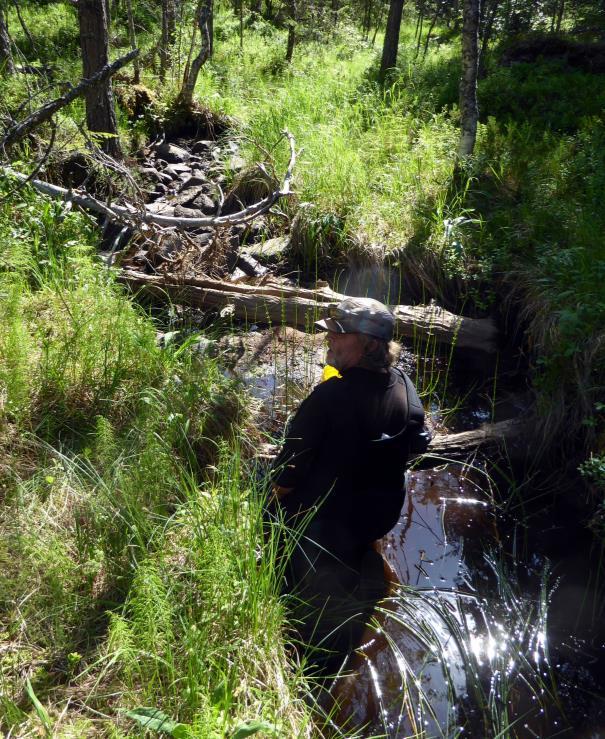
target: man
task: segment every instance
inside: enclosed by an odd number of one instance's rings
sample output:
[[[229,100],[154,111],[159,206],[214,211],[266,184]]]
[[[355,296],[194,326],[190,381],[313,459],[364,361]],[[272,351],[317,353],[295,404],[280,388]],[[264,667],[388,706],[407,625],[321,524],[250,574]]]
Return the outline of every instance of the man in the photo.
[[[422,451],[417,442],[422,438],[424,417],[422,407],[412,383],[402,372],[393,368],[397,347],[392,342],[395,318],[381,302],[367,298],[347,298],[332,310],[331,316],[317,322],[318,329],[327,330],[327,362],[338,370],[342,377],[334,377],[318,385],[301,405],[288,428],[284,445],[273,466],[273,488],[282,514],[289,526],[298,531],[300,537],[289,561],[288,586],[323,614],[324,628],[313,622],[309,611],[301,617],[308,630],[312,625],[316,637],[331,633],[338,618],[338,609],[330,614],[329,600],[339,600],[341,606],[359,586],[363,563],[372,542],[386,534],[398,520],[405,496],[404,481],[405,469],[410,451]]]

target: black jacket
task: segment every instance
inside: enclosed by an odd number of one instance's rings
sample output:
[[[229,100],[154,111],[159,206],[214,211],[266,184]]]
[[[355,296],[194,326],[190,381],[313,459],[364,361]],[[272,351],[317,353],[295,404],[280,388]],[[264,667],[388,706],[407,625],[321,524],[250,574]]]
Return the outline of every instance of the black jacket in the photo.
[[[316,508],[315,516],[325,520],[337,521],[351,530],[360,541],[371,541],[384,535],[398,520],[405,494],[404,477],[408,454],[405,431],[408,420],[408,392],[400,372],[379,373],[356,367],[342,372],[342,378],[333,378],[318,385],[301,405],[288,428],[284,446],[273,466],[273,480],[280,486],[293,489],[279,503],[290,517]]]

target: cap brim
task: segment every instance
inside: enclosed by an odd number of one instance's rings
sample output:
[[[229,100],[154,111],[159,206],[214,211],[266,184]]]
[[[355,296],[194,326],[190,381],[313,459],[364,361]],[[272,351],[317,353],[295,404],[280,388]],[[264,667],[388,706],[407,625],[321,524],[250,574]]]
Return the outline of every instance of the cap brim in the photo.
[[[321,330],[330,331],[337,333],[347,333],[343,327],[339,322],[332,318],[326,318],[315,322],[315,326],[321,329]]]

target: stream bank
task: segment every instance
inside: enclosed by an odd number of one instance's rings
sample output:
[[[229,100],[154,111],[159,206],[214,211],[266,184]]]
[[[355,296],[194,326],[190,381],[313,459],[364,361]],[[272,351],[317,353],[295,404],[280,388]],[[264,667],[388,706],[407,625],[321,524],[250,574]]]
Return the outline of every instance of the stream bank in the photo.
[[[260,326],[241,325],[227,309],[221,319],[227,338],[219,340],[216,353],[226,359],[230,352],[240,356],[226,369],[239,376],[251,389],[261,404],[263,415],[259,416],[259,423],[268,433],[277,434],[287,413],[292,410],[317,380],[322,361],[318,341],[306,334],[286,332],[284,341],[275,329],[267,332]],[[512,373],[502,362],[495,373],[494,365],[475,368],[476,395],[467,393],[470,378],[468,363],[454,353],[440,353],[433,343],[411,342],[402,356],[403,366],[414,375],[430,401],[434,427],[446,430],[466,430],[474,428],[483,420],[496,420],[497,413],[507,414],[526,409],[527,400],[532,395],[525,385],[526,377],[523,372]],[[124,266],[136,266],[151,275],[159,275],[173,269],[176,261],[182,272],[196,272],[213,253],[217,259],[212,264],[221,277],[231,277],[234,284],[262,284],[267,281],[266,272],[258,275],[259,267],[253,264],[251,275],[234,273],[229,257],[242,243],[255,238],[252,228],[233,239],[233,234],[200,233],[176,243],[170,235],[156,244],[153,238],[147,238],[143,246],[135,243],[119,260]],[[498,477],[498,496],[491,490],[481,502],[496,506],[498,513],[514,511],[514,516],[501,524],[506,534],[501,534],[498,549],[502,557],[520,569],[526,568],[530,574],[535,572],[535,562],[542,563],[546,560],[534,557],[536,551],[541,549],[539,540],[544,534],[531,517],[531,493],[526,495],[531,483],[525,485],[525,473],[502,470],[502,459],[478,457],[473,464],[489,471],[489,477]],[[568,718],[573,715],[571,696],[581,689],[584,696],[599,692],[601,684],[601,665],[593,659],[590,671],[569,658],[558,663],[562,666],[557,679],[562,690],[569,694],[565,708]],[[529,614],[531,601],[538,598],[541,587],[533,576],[527,578],[522,594],[517,596],[520,614]],[[189,310],[181,311],[181,326],[169,325],[170,330],[186,328],[181,338],[198,327],[200,317]],[[541,637],[541,651],[545,652],[548,641],[552,652],[565,644],[566,635],[562,633],[569,625],[548,639]],[[493,608],[500,585],[497,579],[486,586],[486,592],[491,600],[487,607]],[[450,731],[450,706],[435,723],[444,731]],[[449,504],[439,500],[433,500],[431,515],[438,519]],[[599,715],[599,710],[591,702],[579,722]],[[396,737],[403,729],[389,717],[387,723],[390,734]],[[479,544],[480,559],[483,554],[483,536],[475,529],[471,542]],[[188,181],[198,174],[175,170],[178,176],[170,182],[183,181],[181,175],[187,175]],[[505,546],[503,542],[520,540],[519,531],[523,532],[523,547]],[[111,262],[122,243],[111,241],[110,256]],[[281,276],[283,288],[295,287],[291,277]],[[589,596],[595,604],[599,601],[599,582]],[[586,593],[585,586],[573,583],[568,587]],[[201,320],[207,323],[214,311],[206,311]],[[564,573],[565,557],[561,555],[561,562],[555,565]],[[518,709],[510,705],[509,718],[514,719]],[[193,199],[211,194],[202,188]],[[593,641],[601,637],[579,636],[580,640]],[[560,537],[561,529],[553,524],[550,528]],[[532,667],[538,667],[543,657],[538,649],[539,658]],[[418,547],[421,568],[427,569]],[[452,393],[455,384],[460,386],[462,393]],[[578,572],[563,575],[564,579],[576,577]],[[587,562],[583,551],[577,562]],[[423,661],[412,671],[422,671]],[[393,676],[390,672],[382,677],[388,681]],[[515,389],[522,389],[521,396],[515,396]],[[464,667],[454,669],[459,677]],[[593,616],[600,613],[599,608],[593,608]],[[188,208],[190,204],[168,206]],[[448,537],[436,537],[442,544]],[[218,210],[220,203],[214,202],[212,207]],[[466,708],[466,714],[471,715],[473,708]],[[547,520],[550,514],[543,514],[542,521]],[[474,638],[486,638],[484,632]],[[489,680],[489,671],[481,680]],[[547,731],[556,731],[553,723]],[[261,241],[264,233],[256,231]],[[247,350],[250,356],[242,362]],[[383,669],[387,672],[392,668],[385,665]],[[454,661],[463,659],[458,653]],[[463,511],[470,510],[460,503]],[[531,645],[524,642],[523,650]],[[448,394],[456,399],[448,401]],[[528,633],[536,633],[532,626]],[[410,501],[415,496],[410,490]]]

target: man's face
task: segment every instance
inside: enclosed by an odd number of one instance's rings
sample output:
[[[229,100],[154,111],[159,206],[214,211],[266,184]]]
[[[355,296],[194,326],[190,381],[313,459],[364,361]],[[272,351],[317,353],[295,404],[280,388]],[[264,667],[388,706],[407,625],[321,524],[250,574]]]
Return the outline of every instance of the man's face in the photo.
[[[343,334],[327,331],[327,338],[328,349],[326,357],[326,362],[340,371],[353,367],[359,364],[364,354],[364,346],[360,334],[356,333],[347,333]]]

